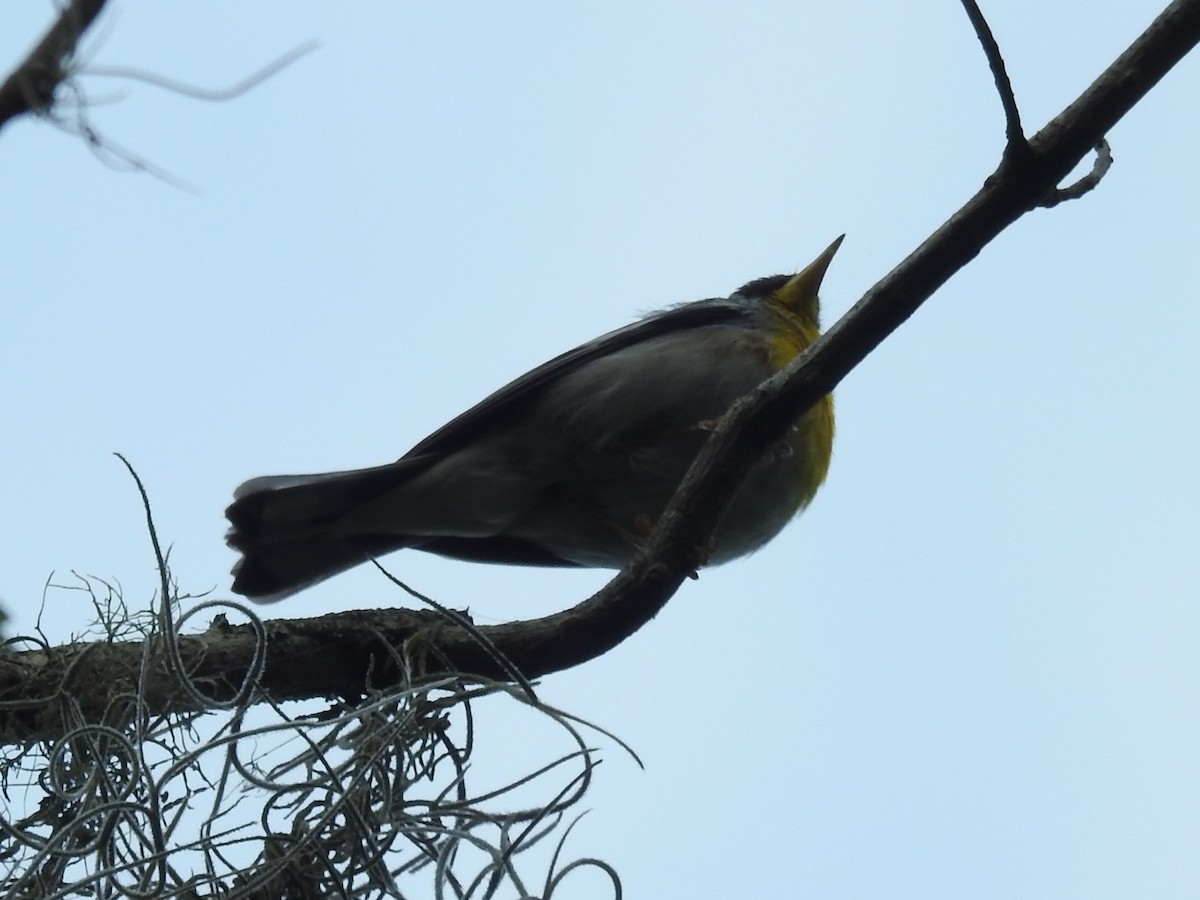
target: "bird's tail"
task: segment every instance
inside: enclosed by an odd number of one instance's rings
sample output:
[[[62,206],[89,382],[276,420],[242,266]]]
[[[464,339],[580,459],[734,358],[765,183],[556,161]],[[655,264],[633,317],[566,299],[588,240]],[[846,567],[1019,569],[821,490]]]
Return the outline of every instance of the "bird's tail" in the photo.
[[[236,489],[234,502],[225,510],[231,526],[225,538],[230,547],[244,554],[234,567],[233,591],[261,602],[274,602],[361,563],[407,545],[405,537],[392,534],[349,534],[337,526],[345,514],[396,485],[401,474],[397,463],[372,469],[306,476],[270,476],[249,480]]]

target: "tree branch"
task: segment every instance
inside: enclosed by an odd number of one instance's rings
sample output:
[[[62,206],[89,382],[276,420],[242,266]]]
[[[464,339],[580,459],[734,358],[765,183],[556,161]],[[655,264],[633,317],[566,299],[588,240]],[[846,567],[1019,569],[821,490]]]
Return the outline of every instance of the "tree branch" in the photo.
[[[1006,121],[1007,152],[1012,153],[1026,152],[1027,144],[1013,88],[1001,53],[992,31],[975,0],[961,0],[963,6],[984,52],[993,76],[993,80],[1001,101]]]
[[[0,86],[0,129],[13,118],[29,112],[43,112],[49,110],[53,103],[55,91],[71,72],[66,62],[74,53],[78,42],[106,5],[106,0],[71,0],[41,41]]]

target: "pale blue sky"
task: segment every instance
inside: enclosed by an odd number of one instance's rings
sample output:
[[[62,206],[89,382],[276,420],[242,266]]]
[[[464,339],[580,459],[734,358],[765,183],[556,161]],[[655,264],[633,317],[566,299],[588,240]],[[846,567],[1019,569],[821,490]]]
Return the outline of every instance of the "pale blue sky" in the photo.
[[[6,260],[0,335],[6,547],[0,596],[18,631],[31,629],[46,579],[77,571],[119,581],[133,604],[149,599],[158,582],[136,491],[112,451],[125,453],[144,479],[182,588],[227,595],[233,554],[223,546],[223,510],[235,485],[249,476],[386,463],[447,419],[532,365],[656,306],[727,293],[752,277],[797,270],[843,231],[848,236],[825,282],[827,318],[837,316],[982,184],[1000,154],[1004,121],[982,56],[957,3],[476,3],[115,2],[86,53],[91,65],[129,65],[206,87],[224,87],[311,38],[322,47],[242,98],[212,105],[118,79],[84,78],[98,133],[195,188],[108,169],[79,140],[33,120],[0,131],[0,225]],[[544,680],[545,699],[616,731],[644,756],[645,773],[611,749],[571,849],[609,859],[634,897],[1193,898],[1200,896],[1200,600],[1197,534],[1200,379],[1195,258],[1200,242],[1200,183],[1195,166],[1200,57],[1182,64],[1110,135],[1116,166],[1084,201],[1030,215],[1002,236],[848,378],[838,392],[839,434],[830,480],[810,510],[762,553],[689,582],[652,624],[600,661]],[[1031,131],[1073,99],[1158,12],[1160,1],[1008,0],[986,4]],[[403,552],[387,560],[398,577],[487,623],[560,609],[600,587],[607,573],[488,568]],[[406,602],[375,572],[362,569],[263,612],[289,616]],[[7,3],[0,58],[9,69],[50,20],[50,2]],[[80,593],[49,591],[45,624],[56,639],[82,628],[90,613]]]

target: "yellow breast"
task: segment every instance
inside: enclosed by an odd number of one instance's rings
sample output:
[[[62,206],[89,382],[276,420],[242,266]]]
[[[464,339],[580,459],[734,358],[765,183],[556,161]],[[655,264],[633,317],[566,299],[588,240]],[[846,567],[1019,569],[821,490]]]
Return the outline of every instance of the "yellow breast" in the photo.
[[[810,503],[826,477],[830,466],[835,428],[834,404],[832,395],[826,395],[796,421],[786,442],[791,453],[791,482],[789,494],[797,513]],[[772,303],[767,308],[771,334],[768,343],[771,366],[777,371],[785,367],[817,340],[820,334],[814,310],[799,310],[785,305]]]

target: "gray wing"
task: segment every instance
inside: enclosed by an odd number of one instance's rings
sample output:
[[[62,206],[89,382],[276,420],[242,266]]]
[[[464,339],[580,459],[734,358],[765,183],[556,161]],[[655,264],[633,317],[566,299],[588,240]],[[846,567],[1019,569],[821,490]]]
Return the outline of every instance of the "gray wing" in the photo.
[[[437,458],[475,441],[486,431],[498,424],[509,424],[516,419],[551,386],[590,362],[663,335],[735,322],[747,316],[745,306],[722,299],[713,299],[694,302],[667,310],[602,336],[562,354],[536,367],[493,393],[415,445],[401,460],[414,460],[418,458]]]

